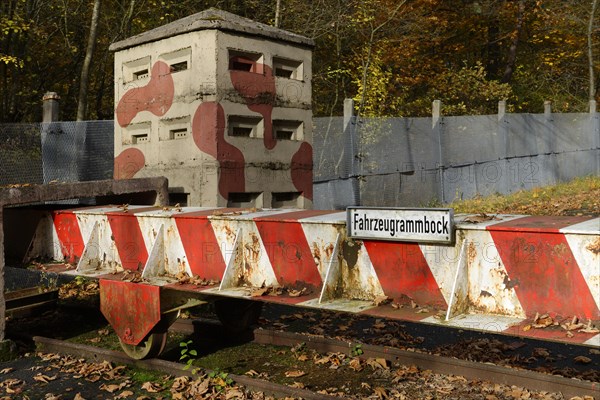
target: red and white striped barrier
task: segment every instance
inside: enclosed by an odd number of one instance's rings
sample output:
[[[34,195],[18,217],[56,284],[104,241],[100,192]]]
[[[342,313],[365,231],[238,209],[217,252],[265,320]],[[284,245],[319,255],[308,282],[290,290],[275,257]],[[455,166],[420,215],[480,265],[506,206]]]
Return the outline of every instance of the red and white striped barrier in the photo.
[[[285,287],[303,295],[263,296],[260,300],[278,302],[425,322],[600,346],[600,336],[593,328],[570,332],[560,327],[558,322],[575,318],[597,324],[600,319],[600,218],[568,217],[497,216],[489,220],[467,215],[455,215],[456,240],[454,245],[426,244],[348,239],[346,231],[346,213],[337,211],[224,209],[206,208],[163,209],[152,207],[131,206],[125,207],[102,207],[57,211],[41,221],[29,250],[28,258],[45,257],[78,265],[70,273],[100,277],[114,276],[126,270],[140,272],[149,284],[209,294],[248,298],[257,287]],[[176,277],[184,274],[219,283],[211,286],[178,285]],[[556,323],[544,329],[529,329],[536,314],[548,314]]]

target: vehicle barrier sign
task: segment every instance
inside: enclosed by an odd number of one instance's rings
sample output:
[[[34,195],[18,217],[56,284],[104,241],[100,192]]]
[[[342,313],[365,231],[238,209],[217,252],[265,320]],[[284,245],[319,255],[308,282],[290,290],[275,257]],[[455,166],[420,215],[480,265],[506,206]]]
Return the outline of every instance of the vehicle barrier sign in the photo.
[[[347,228],[348,236],[353,238],[398,241],[421,242],[454,243],[453,209],[403,208],[380,208],[358,207],[347,207]]]

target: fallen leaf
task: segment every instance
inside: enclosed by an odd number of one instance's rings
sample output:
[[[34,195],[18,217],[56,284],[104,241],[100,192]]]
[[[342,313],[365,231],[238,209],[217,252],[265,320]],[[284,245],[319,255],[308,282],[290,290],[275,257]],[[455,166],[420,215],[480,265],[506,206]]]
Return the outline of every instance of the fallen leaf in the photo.
[[[259,375],[260,374],[256,371],[254,370],[250,370],[246,372],[245,371],[245,375],[247,375],[251,377],[254,377]]]
[[[292,370],[290,371],[286,371],[285,374],[286,377],[290,377],[295,378],[300,377],[305,375],[307,374],[303,371],[299,370]]]
[[[114,384],[108,384],[110,385],[103,384],[99,387],[101,391],[102,390],[106,391],[110,393],[113,393],[123,388],[123,384],[118,385]]]
[[[125,399],[135,394],[131,391],[126,390],[126,391],[121,392],[119,395],[115,396],[114,400],[115,399]]]
[[[239,398],[240,399],[244,399],[245,397],[244,393],[240,390],[237,388],[232,388],[228,389],[225,397],[226,399],[227,400]]]
[[[390,298],[384,295],[380,296],[378,296],[373,300],[373,304],[376,306],[378,306],[389,303],[391,300]]]
[[[146,382],[140,387],[143,389],[151,393],[156,393],[161,391],[165,389],[160,385],[152,382]]]
[[[305,387],[305,385],[303,383],[299,382],[295,382],[292,384],[288,386],[295,388],[304,389]]]
[[[73,400],[87,400],[79,393],[77,393],[74,398]]]
[[[0,374],[4,374],[9,373],[15,370],[13,369],[15,368],[5,368],[1,370],[0,369]]]
[[[348,365],[351,368],[355,371],[359,372],[364,369],[360,359],[357,357],[351,360]]]
[[[34,380],[45,383],[49,383],[51,381],[55,380],[57,377],[57,375],[50,377],[49,376],[39,373],[33,377]]]
[[[260,297],[265,295],[269,290],[270,289],[266,287],[264,288],[260,288],[256,289],[251,292],[251,297]]]
[[[383,358],[369,358],[366,363],[374,369],[389,369],[388,360],[387,360]]]
[[[374,395],[375,395],[380,399],[387,399],[388,397],[388,395],[386,389],[382,387],[375,387],[373,390]]]
[[[592,362],[592,359],[585,356],[578,356],[573,359],[576,363],[578,363],[587,364]]]

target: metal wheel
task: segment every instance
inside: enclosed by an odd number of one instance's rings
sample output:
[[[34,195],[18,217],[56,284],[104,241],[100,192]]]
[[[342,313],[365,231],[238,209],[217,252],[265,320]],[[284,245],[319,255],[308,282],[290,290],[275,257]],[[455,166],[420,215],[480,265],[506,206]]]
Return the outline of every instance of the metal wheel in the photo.
[[[262,302],[243,299],[238,299],[232,298],[230,299],[226,299],[218,300],[214,303],[216,315],[229,334],[235,335],[248,330],[252,325],[256,324],[261,313],[262,309]]]
[[[161,354],[166,345],[167,339],[167,331],[163,332],[152,332],[138,345],[132,345],[124,343],[120,340],[120,344],[124,352],[131,358],[139,360],[150,358],[154,358]]]

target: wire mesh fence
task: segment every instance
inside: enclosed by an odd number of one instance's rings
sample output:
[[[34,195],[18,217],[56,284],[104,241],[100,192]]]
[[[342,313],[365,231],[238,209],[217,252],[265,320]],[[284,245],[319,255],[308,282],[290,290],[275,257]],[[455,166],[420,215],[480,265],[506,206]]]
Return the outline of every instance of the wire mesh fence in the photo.
[[[0,186],[19,184],[38,184],[54,182],[70,182],[109,179],[113,177],[113,160],[114,144],[113,121],[88,121],[78,122],[63,122],[22,124],[0,124]]]

